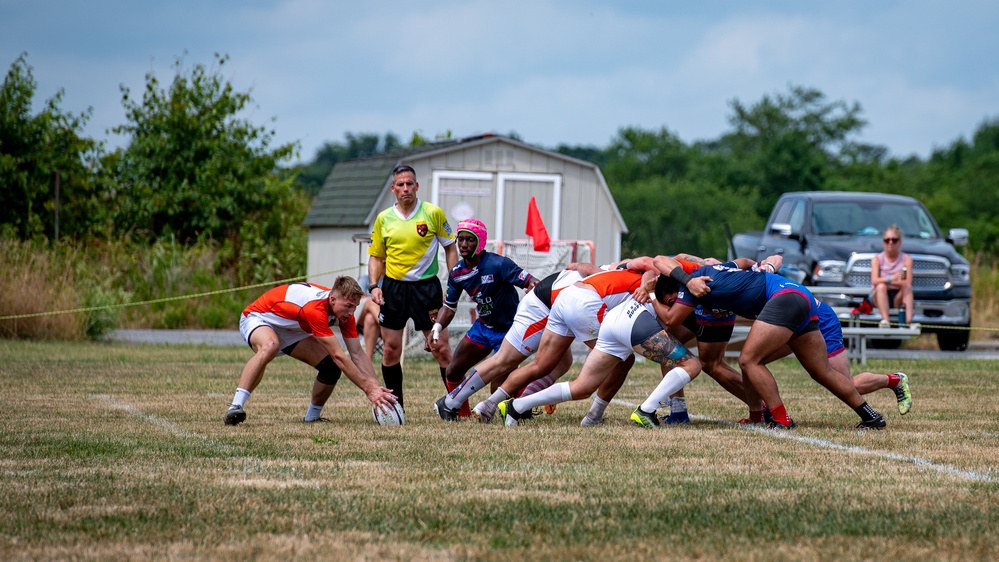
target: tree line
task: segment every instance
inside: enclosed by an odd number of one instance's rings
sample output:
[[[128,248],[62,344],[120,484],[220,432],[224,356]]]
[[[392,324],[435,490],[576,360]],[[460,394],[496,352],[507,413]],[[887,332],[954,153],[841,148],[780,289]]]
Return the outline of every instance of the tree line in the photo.
[[[311,200],[336,162],[387,152],[429,140],[416,133],[405,143],[393,133],[348,133],[343,141],[327,141],[306,164],[291,165],[298,144],[275,145],[273,125],[258,125],[240,116],[253,100],[248,92],[237,92],[221,73],[229,57],[217,54],[210,66],[176,60],[173,79],[164,84],[151,72],[140,95],[120,88],[127,121],[111,130],[127,139],[122,147],[111,150],[82,133],[91,113],[72,114],[61,110],[62,91],[33,112],[36,84],[25,53],[12,63],[0,91],[0,239],[55,241],[130,240],[140,245],[163,240],[182,245],[213,244],[230,267],[241,270],[239,282],[273,279],[304,274],[306,235],[301,223]],[[756,102],[730,101],[729,129],[717,139],[688,143],[666,128],[622,128],[606,147],[561,144],[554,151],[599,164],[630,231],[623,243],[626,254],[654,254],[668,248],[717,256],[725,253],[728,232],[761,228],[776,198],[786,191],[813,190],[877,191],[910,195],[923,201],[944,228],[962,226],[971,231],[971,250],[994,257],[999,250],[999,118],[984,119],[970,139],[959,139],[923,158],[893,158],[884,146],[859,142],[866,123],[860,103],[831,100],[814,88],[792,85],[784,92],[766,95]]]

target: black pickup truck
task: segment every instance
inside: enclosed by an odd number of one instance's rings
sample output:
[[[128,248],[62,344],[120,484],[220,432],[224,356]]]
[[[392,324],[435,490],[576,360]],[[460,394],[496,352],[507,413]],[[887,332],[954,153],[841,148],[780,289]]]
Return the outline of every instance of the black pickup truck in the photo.
[[[922,323],[924,332],[935,332],[940,349],[959,351],[966,349],[969,340],[971,288],[969,263],[954,248],[968,242],[968,230],[954,227],[945,238],[930,213],[920,201],[910,197],[876,193],[846,192],[786,192],[777,202],[764,231],[740,233],[731,238],[730,257],[749,257],[757,259],[780,253],[784,260],[782,274],[805,284],[828,289],[815,295],[835,307],[855,307],[870,289],[871,258],[882,250],[882,230],[896,223],[904,234],[902,250],[913,257],[914,322]],[[860,318],[875,321],[880,319],[876,311]],[[847,289],[840,292],[834,291],[835,286]]]

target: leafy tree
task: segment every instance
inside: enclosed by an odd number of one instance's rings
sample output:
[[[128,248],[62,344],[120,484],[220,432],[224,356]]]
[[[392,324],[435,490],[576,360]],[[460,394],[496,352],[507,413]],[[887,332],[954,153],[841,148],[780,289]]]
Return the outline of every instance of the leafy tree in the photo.
[[[752,189],[728,190],[713,184],[688,180],[673,180],[666,178],[648,178],[631,185],[616,195],[616,202],[629,227],[629,232],[623,241],[624,255],[651,255],[684,252],[706,257],[713,256],[722,259],[726,256],[728,241],[724,226],[727,222],[734,233],[757,226],[755,213],[745,211],[756,204],[759,195]]]
[[[824,94],[815,89],[791,86],[788,94],[767,95],[753,106],[747,106],[738,100],[729,102],[734,114],[728,119],[735,130],[722,137],[719,147],[731,154],[730,176],[724,183],[730,185],[753,185],[761,194],[758,210],[760,214],[768,213],[778,197],[784,192],[819,190],[826,188],[828,179],[836,167],[853,159],[876,159],[885,152],[877,147],[861,145],[852,139],[867,124],[860,116],[862,109],[858,103],[848,104],[842,101],[827,102]]]
[[[185,244],[201,238],[238,240],[239,232],[245,222],[281,205],[283,198],[292,197],[289,183],[278,178],[278,164],[290,158],[296,147],[295,143],[271,147],[274,132],[237,116],[252,102],[249,93],[238,92],[220,74],[229,57],[215,54],[215,66],[209,69],[200,64],[186,71],[180,59],[175,63],[176,75],[165,90],[152,73],[146,75],[146,87],[141,101],[134,100],[128,88],[121,86],[127,122],[112,131],[130,136],[130,143],[104,160],[105,171],[112,181],[113,219],[118,228],[140,238],[151,239],[170,236]]]
[[[913,174],[912,188],[932,211],[944,229],[960,226],[968,228],[971,234],[971,249],[995,255],[999,252],[999,223],[994,219],[999,213],[999,117],[982,122],[974,133],[970,142],[960,139],[947,148],[935,151],[927,162]]]
[[[36,115],[31,114],[37,84],[33,76],[32,67],[27,64],[27,53],[22,53],[11,66],[0,89],[0,224],[5,235],[23,239],[54,237],[56,230],[56,183],[58,174],[59,189],[58,210],[59,237],[74,237],[89,233],[98,221],[102,206],[94,180],[95,167],[102,148],[100,144],[83,136],[82,132],[91,114],[91,110],[77,115],[65,113],[60,109],[63,94],[61,90],[44,104],[44,108]]]
[[[553,150],[561,154],[581,160],[590,162],[602,168],[605,167],[608,160],[607,150],[592,146],[573,146],[564,144],[560,144]]]
[[[639,180],[657,177],[677,179],[687,177],[693,155],[689,147],[682,142],[676,135],[664,128],[654,131],[647,131],[630,127],[621,129],[606,150],[608,156],[603,172],[609,183],[628,184]]]
[[[355,134],[349,132],[345,134],[346,143],[332,142],[326,142],[317,150],[315,156],[311,162],[294,168],[297,173],[295,183],[310,195],[315,196],[321,189],[327,177],[335,165],[339,162],[371,156],[399,149],[401,145],[399,138],[392,133],[386,133],[381,140],[377,134],[367,133]]]

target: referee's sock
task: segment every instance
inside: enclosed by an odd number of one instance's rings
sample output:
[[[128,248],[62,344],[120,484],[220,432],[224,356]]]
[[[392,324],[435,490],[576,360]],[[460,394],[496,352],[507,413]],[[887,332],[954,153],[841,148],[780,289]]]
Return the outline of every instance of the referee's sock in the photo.
[[[403,373],[401,363],[390,366],[383,365],[381,369],[385,386],[390,389],[395,396],[400,407],[404,407],[403,402]]]

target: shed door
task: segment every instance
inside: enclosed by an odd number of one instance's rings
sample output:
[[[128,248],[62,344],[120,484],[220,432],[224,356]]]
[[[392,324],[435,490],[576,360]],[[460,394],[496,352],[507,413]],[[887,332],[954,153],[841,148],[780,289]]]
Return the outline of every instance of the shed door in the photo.
[[[496,202],[494,174],[487,172],[478,172],[437,170],[433,174],[432,194],[429,200],[443,209],[453,229],[462,220],[471,217],[478,218],[486,223],[491,238],[493,238],[492,230],[496,213]]]
[[[561,193],[562,175],[551,174],[498,173],[497,200],[499,204],[496,221],[500,228],[495,235],[497,239],[506,240],[525,239],[529,203],[532,196],[535,197],[538,208],[551,240],[560,240]]]

